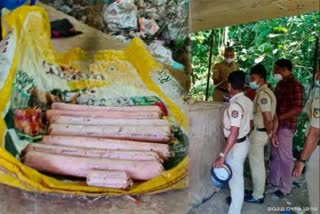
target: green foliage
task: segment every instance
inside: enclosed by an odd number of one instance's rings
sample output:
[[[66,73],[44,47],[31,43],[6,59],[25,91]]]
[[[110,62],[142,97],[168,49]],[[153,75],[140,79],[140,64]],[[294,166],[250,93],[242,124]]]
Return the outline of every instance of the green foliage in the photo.
[[[204,32],[198,32],[191,34],[192,48],[192,67],[193,71],[192,80],[193,85],[191,89],[191,93],[193,97],[199,100],[204,100],[205,96],[206,85],[208,73],[209,56],[210,38],[211,31],[206,31]],[[215,56],[212,63],[214,64],[214,60],[219,58],[218,50],[218,46],[214,45],[213,52],[213,56]],[[218,31],[215,31],[213,35],[214,35],[214,43],[215,43],[219,40],[219,36]],[[211,83],[209,90],[209,94],[212,94],[213,90],[213,86]]]
[[[267,20],[252,23],[229,27],[228,30],[228,38],[226,39],[223,33],[224,29],[215,29],[214,37],[215,45],[213,52],[213,62],[221,60],[218,50],[227,45],[225,41],[230,41],[236,53],[236,57],[241,69],[248,73],[251,67],[255,64],[261,62],[266,66],[268,73],[268,81],[274,85],[275,83],[272,78],[272,70],[273,64],[277,59],[284,58],[290,59],[294,65],[294,76],[303,84],[307,96],[310,89],[310,81],[312,76],[313,66],[313,57],[316,37],[319,35],[320,27],[320,12],[297,16]],[[209,41],[210,32],[206,31],[204,32],[198,32],[191,35],[192,44],[193,74],[193,85],[191,90],[191,94],[194,98],[204,100],[208,71]],[[305,132],[305,120],[299,120],[298,129],[294,141],[296,145],[302,146]],[[212,93],[212,81],[210,84],[210,96]]]
[[[188,154],[189,142],[187,137],[179,127],[175,126],[171,126],[171,129],[175,139],[174,142],[174,143],[169,145],[170,149],[170,150],[173,154],[173,155],[166,163],[165,161],[164,167],[166,170],[171,169],[180,163]]]

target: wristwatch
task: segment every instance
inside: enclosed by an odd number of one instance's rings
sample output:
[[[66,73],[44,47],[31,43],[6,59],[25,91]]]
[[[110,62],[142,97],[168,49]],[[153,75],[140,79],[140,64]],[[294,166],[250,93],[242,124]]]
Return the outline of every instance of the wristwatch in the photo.
[[[225,157],[224,153],[220,152],[222,153],[219,153],[219,157],[225,158],[223,157]]]
[[[304,160],[301,158],[297,161],[304,163],[305,165],[306,161],[307,160]]]

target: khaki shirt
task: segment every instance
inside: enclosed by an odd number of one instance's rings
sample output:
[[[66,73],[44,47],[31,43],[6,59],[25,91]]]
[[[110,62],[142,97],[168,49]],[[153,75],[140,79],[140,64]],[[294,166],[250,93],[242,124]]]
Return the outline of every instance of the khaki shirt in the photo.
[[[315,87],[312,91],[308,100],[305,107],[305,112],[307,112],[309,119],[309,126],[315,127],[316,128],[320,128],[320,89],[319,87]],[[307,131],[306,134],[308,133]]]
[[[267,84],[265,84],[258,88],[253,102],[254,104],[254,112],[253,110],[254,118],[254,126],[257,128],[265,128],[264,126],[264,122],[262,112],[271,112],[272,118],[275,116],[276,110],[276,98],[274,94],[271,89],[268,88]]]
[[[250,122],[253,118],[253,102],[241,92],[241,93],[238,94],[232,97],[230,100],[229,106],[227,108],[224,112],[223,117],[223,124],[224,128],[223,129],[225,137],[229,137],[230,133],[231,126],[238,127],[239,127],[239,134],[238,139],[242,138],[247,135],[250,131]]]
[[[229,65],[226,61],[222,61],[222,62],[215,64],[213,70],[213,74],[212,78],[215,79],[217,79],[219,82],[224,81],[226,81],[220,85],[219,88],[227,89],[227,79],[229,74],[234,71],[239,70],[239,67],[237,63],[233,62],[230,64]]]

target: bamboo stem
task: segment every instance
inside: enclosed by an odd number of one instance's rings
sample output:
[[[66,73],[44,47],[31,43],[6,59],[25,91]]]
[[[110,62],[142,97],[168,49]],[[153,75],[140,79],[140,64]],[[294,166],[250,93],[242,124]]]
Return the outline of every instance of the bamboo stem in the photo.
[[[210,73],[212,65],[212,52],[214,44],[214,29],[213,29],[210,34],[210,41],[209,56],[208,72],[207,78],[206,93],[206,95],[205,99],[207,102],[208,98],[209,87],[210,79],[210,75],[211,77]]]
[[[315,76],[319,66],[318,57],[319,59],[319,48],[320,44],[319,41],[320,37],[320,33],[319,33],[316,39],[315,44],[315,49],[314,56],[313,60],[314,60],[313,72],[313,76],[312,80],[316,79],[315,78]]]

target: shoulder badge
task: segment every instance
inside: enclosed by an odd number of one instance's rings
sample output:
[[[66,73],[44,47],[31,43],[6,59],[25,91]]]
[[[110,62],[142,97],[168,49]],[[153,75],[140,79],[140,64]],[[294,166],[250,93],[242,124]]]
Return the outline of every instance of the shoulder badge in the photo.
[[[239,112],[235,110],[233,110],[231,114],[231,115],[233,118],[237,118],[239,116]]]
[[[267,104],[268,102],[267,98],[262,98],[261,101],[262,104]]]
[[[314,108],[313,113],[313,117],[316,118],[320,118],[320,108]]]

